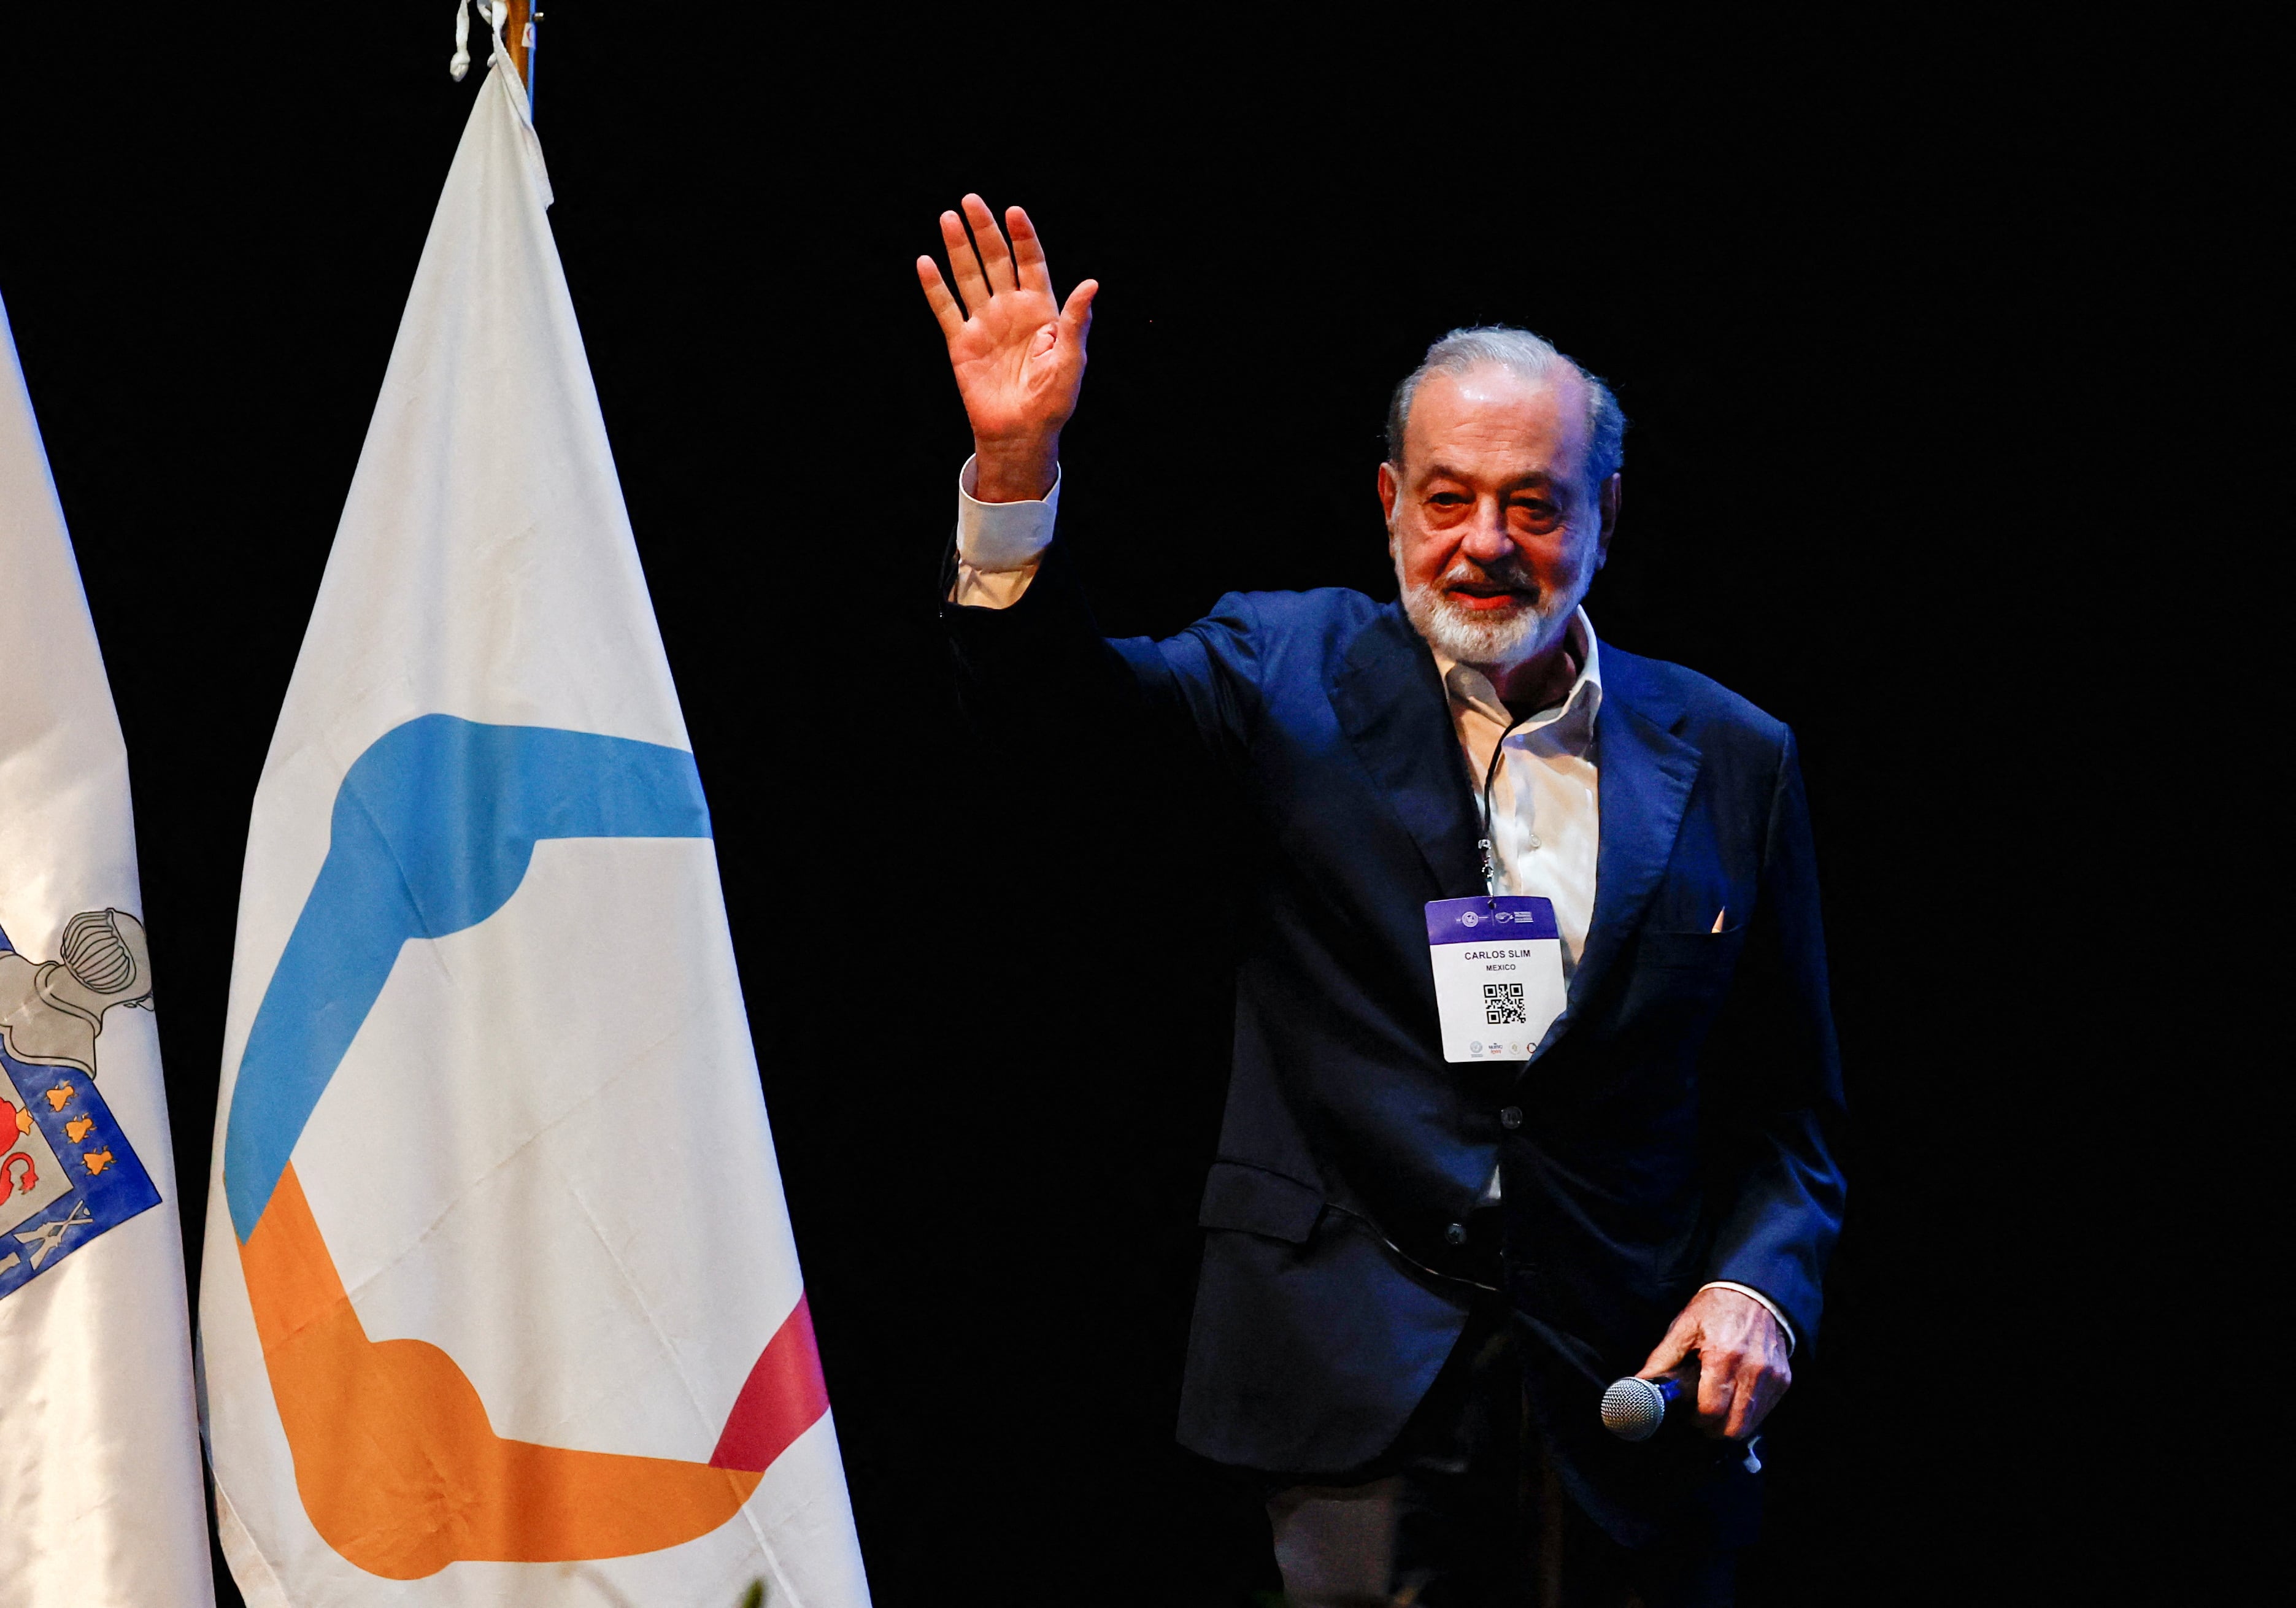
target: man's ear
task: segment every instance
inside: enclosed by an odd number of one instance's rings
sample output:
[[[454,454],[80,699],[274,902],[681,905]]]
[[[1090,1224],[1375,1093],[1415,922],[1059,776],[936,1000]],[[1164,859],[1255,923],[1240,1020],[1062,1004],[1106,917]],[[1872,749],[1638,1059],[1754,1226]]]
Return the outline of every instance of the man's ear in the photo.
[[[1377,491],[1389,532],[1390,553],[1395,546],[1394,520],[1397,502],[1399,493],[1399,477],[1395,466],[1383,461],[1379,466],[1377,479]]]
[[[1598,492],[1601,519],[1596,568],[1601,568],[1607,561],[1608,550],[1617,526],[1622,498],[1622,476],[1616,472],[1603,483]]]

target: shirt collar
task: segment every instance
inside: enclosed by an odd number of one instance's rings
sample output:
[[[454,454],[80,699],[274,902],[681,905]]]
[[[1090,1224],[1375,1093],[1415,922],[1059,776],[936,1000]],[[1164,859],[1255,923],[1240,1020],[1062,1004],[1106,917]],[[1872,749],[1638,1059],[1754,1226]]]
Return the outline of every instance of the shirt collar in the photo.
[[[1528,731],[1568,721],[1590,730],[1602,697],[1599,643],[1587,613],[1582,606],[1575,612],[1565,638],[1580,660],[1581,669],[1562,701],[1522,720],[1518,731]],[[1499,697],[1492,681],[1479,669],[1456,660],[1431,645],[1440,677],[1451,701],[1472,710],[1505,728],[1514,725],[1514,717]]]

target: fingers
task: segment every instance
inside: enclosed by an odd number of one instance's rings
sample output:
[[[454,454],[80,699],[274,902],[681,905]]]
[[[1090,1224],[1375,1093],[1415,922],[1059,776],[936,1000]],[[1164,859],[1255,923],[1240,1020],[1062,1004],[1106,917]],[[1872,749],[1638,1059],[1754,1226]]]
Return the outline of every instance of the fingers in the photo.
[[[1767,1412],[1767,1403],[1763,1401],[1759,1370],[1752,1370],[1750,1376],[1741,1376],[1734,1391],[1730,1410],[1722,1426],[1721,1432],[1725,1439],[1742,1440]]]
[[[1041,242],[1024,209],[1017,206],[1007,209],[1005,217],[1021,288],[1052,294],[1053,289],[1047,263]]]
[[[1738,1391],[1741,1358],[1735,1354],[1715,1347],[1701,1351],[1696,1409],[1702,1426],[1712,1434],[1728,1423]]]
[[[1696,1321],[1685,1314],[1677,1317],[1659,1344],[1648,1357],[1638,1374],[1641,1378],[1655,1378],[1673,1372],[1697,1345],[1699,1329]]]
[[[1072,291],[1062,312],[1062,323],[1080,342],[1090,327],[1093,304],[1099,288],[1096,281],[1088,279],[1078,283]]]
[[[1074,343],[1078,362],[1084,359],[1086,337],[1092,322],[1092,307],[1099,287],[1095,281],[1086,280],[1074,288],[1061,314],[1062,338]]]
[[[1697,1408],[1702,1425],[1709,1433],[1738,1441],[1752,1434],[1782,1397],[1792,1381],[1783,1365],[1757,1350],[1713,1344],[1702,1352]]]
[[[1741,1365],[1734,1378],[1729,1409],[1719,1429],[1725,1439],[1742,1440],[1752,1432],[1775,1402],[1776,1391],[1769,1386],[1774,1382],[1759,1365],[1750,1360]]]
[[[991,291],[963,218],[954,211],[941,214],[939,221],[957,292],[963,297],[965,307],[975,315],[985,307]]]
[[[1722,1432],[1729,1439],[1742,1440],[1753,1434],[1791,1385],[1791,1374],[1776,1366],[1749,1358],[1741,1369],[1738,1385],[1734,1396],[1731,1413]]]
[[[932,258],[921,255],[916,264],[918,276],[930,307],[946,339],[954,340],[961,331],[964,319],[964,311],[944,282]]]
[[[1013,258],[992,213],[980,195],[968,193],[963,200],[962,205],[992,291],[1010,291],[1016,288]]]

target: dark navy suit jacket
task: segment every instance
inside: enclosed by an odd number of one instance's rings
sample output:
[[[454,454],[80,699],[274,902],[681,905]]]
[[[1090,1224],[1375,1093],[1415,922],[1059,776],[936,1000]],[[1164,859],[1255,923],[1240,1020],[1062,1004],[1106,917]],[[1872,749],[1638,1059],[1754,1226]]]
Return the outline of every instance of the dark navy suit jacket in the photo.
[[[1361,1469],[1390,1445],[1451,1350],[1485,1268],[1449,1242],[1500,1167],[1505,1284],[1521,1337],[1529,1395],[1562,1479],[1620,1539],[1647,1538],[1712,1453],[1623,1445],[1599,1428],[1599,1395],[1610,1379],[1634,1371],[1700,1284],[1726,1278],[1761,1290],[1791,1317],[1804,1359],[1820,1327],[1822,1276],[1841,1221],[1844,1183],[1833,1153],[1842,1107],[1811,842],[1793,739],[1787,727],[1702,675],[1605,645],[1595,732],[1600,828],[1596,904],[1565,1009],[1526,1066],[1444,1062],[1422,907],[1480,890],[1475,798],[1431,653],[1399,609],[1348,590],[1226,595],[1206,619],[1164,642],[1102,640],[1057,541],[1024,597],[1009,611],[943,607],[965,695],[981,718],[1024,727],[1052,710],[1193,757],[1250,824],[1232,1070],[1219,1149],[1201,1203],[1206,1239],[1177,1432],[1185,1446],[1226,1464],[1300,1474]]]

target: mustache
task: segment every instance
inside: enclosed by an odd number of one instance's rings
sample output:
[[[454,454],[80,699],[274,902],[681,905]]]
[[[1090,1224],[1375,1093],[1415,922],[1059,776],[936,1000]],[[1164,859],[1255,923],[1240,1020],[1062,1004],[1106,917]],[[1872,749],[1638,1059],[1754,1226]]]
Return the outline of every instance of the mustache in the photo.
[[[1515,562],[1505,562],[1496,566],[1487,567],[1469,562],[1455,562],[1434,583],[1439,589],[1461,585],[1480,585],[1528,592],[1537,596],[1545,590],[1526,566]]]

